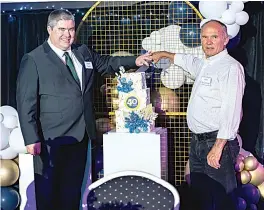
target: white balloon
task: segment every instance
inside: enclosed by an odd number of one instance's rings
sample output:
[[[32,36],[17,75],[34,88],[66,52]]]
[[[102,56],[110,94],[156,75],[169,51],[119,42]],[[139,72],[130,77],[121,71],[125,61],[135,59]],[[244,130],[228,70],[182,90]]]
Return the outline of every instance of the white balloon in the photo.
[[[16,128],[14,129],[13,129],[10,135],[9,142],[10,147],[16,152],[19,153],[27,153],[27,150],[25,145],[24,142],[23,136],[20,128]]]
[[[235,13],[241,12],[244,8],[244,3],[241,1],[233,1],[230,6],[229,9],[233,11]]]
[[[0,151],[0,159],[8,159],[8,160],[16,158],[18,155],[18,153],[14,151],[11,147],[7,147],[6,149]]]
[[[245,11],[241,11],[243,12],[236,13],[236,23],[239,25],[244,25],[248,22],[249,18],[248,12],[247,14]]]
[[[169,67],[171,64],[169,59],[167,59],[163,58],[159,60],[156,64],[157,67],[161,69],[165,69],[169,68]]]
[[[4,116],[1,112],[0,114],[0,123],[2,123],[4,119]]]
[[[15,108],[11,107],[12,106],[4,105],[6,106],[1,106],[0,109],[0,113],[1,113],[5,116],[3,117],[11,115],[18,116],[18,114]]]
[[[143,39],[142,42],[142,48],[146,50],[151,50],[152,45],[151,38],[149,37],[147,37]]]
[[[180,26],[176,25],[169,25],[171,26],[167,26],[161,33],[160,31],[161,37],[161,45],[163,45],[165,49],[165,51],[172,52],[178,52],[178,50],[184,46],[180,40],[180,35],[179,35],[181,28]]]
[[[5,117],[3,123],[4,124],[6,128],[13,129],[18,126],[18,118],[16,116],[12,115],[9,115]]]
[[[200,23],[200,28],[206,23],[211,20],[209,19],[203,19]]]
[[[234,38],[239,32],[240,28],[240,25],[239,25],[235,23],[231,25],[226,24],[227,29],[227,33],[228,33],[230,39]]]
[[[202,15],[206,18],[212,19],[219,18],[220,18],[222,14],[227,8],[227,2],[225,1],[200,1],[199,4],[199,10]]]
[[[157,44],[157,45],[161,44],[161,36],[159,31],[153,31],[150,35],[151,42]]]
[[[1,122],[0,124],[1,131],[0,138],[0,148],[1,150],[6,148],[8,145],[10,134],[10,133],[9,129],[5,127]]]
[[[184,84],[185,80],[185,77],[183,69],[173,64],[167,69],[164,69],[161,73],[160,78],[161,76],[161,81],[165,87],[172,89],[176,89],[180,87]]]
[[[191,75],[187,75],[184,70],[185,76],[185,84],[194,84],[194,80],[195,81],[192,77],[189,76]]]
[[[229,10],[224,11],[221,18],[222,22],[226,24],[234,24],[236,20],[236,12],[235,14],[232,10],[228,9]]]

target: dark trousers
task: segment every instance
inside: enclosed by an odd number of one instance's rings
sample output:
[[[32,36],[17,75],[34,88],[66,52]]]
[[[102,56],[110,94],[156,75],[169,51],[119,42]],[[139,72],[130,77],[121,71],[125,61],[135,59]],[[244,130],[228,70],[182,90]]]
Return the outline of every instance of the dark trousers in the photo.
[[[218,170],[208,165],[207,160],[207,156],[216,141],[217,131],[213,132],[202,134],[194,134],[191,141],[189,162],[190,160],[190,169],[191,187],[193,195],[195,209],[204,210],[231,210],[235,209],[234,204],[234,199],[233,194],[237,184],[234,166],[237,156],[239,152],[239,145],[237,139],[227,142],[223,150],[220,162],[221,167]]]
[[[86,133],[84,139],[80,142],[76,142],[69,144],[62,145],[59,143],[53,142],[45,144],[42,144],[42,150],[40,156],[34,156],[35,187],[36,197],[37,210],[78,210],[81,197],[81,190],[87,157],[87,153],[88,137]]]

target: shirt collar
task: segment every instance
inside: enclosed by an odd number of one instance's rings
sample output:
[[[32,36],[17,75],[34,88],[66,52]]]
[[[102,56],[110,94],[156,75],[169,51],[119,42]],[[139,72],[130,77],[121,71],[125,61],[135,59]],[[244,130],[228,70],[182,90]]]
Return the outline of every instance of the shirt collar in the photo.
[[[65,52],[68,52],[71,57],[72,52],[71,49],[71,47],[67,50],[65,51],[58,48],[52,44],[50,39],[47,40],[49,41],[47,41],[51,48],[58,56],[62,58],[63,57]]]
[[[228,54],[227,49],[225,49],[219,53],[215,55],[205,59],[205,60],[210,62],[213,61],[217,60],[223,57]]]

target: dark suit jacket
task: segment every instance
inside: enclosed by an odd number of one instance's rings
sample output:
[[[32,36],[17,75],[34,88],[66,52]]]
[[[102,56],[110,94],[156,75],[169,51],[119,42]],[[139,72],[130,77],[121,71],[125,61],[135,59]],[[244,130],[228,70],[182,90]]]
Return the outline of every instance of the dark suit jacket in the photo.
[[[62,144],[67,144],[67,138],[79,141],[83,139],[86,127],[90,139],[95,139],[96,135],[95,118],[94,113],[92,92],[94,76],[96,71],[102,74],[112,74],[119,71],[119,67],[123,66],[127,69],[136,67],[135,61],[136,57],[121,57],[101,56],[84,45],[78,46],[72,45],[72,51],[83,66],[82,77],[83,75],[83,85],[82,90],[73,77],[63,62],[50,47],[48,43],[44,42],[43,44],[24,56],[21,62],[17,83],[17,109],[24,140],[26,145],[46,140],[52,141],[57,139]],[[92,62],[93,68],[85,68],[85,62]]]

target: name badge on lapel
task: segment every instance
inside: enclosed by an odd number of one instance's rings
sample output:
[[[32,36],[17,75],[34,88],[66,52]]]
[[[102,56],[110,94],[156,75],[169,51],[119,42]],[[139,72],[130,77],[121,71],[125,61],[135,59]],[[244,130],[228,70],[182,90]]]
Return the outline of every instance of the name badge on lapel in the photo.
[[[93,69],[93,67],[92,62],[86,62],[85,60],[84,64],[85,62],[85,68],[88,69]]]
[[[212,78],[208,77],[202,77],[201,80],[201,84],[209,86],[211,86]]]

